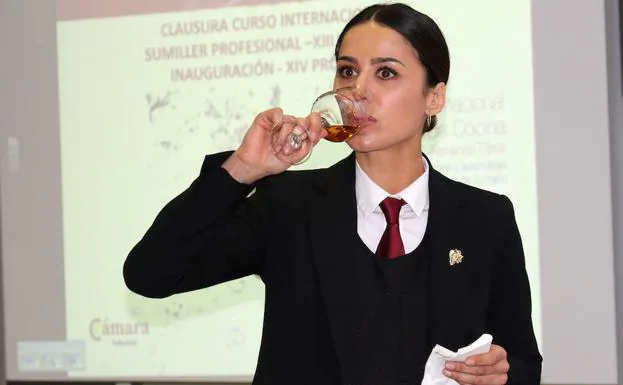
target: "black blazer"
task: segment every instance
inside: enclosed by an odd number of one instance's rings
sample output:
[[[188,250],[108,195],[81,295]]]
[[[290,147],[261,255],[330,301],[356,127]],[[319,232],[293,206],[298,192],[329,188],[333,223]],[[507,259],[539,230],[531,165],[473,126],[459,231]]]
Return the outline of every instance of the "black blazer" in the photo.
[[[206,156],[199,176],[188,188],[164,207],[144,236],[128,255],[123,272],[127,287],[140,295],[157,298],[203,288],[252,274],[258,274],[265,284],[265,307],[262,338],[254,384],[347,384],[354,371],[354,287],[348,283],[353,276],[353,242],[356,238],[355,159],[353,154],[328,169],[284,172],[264,179],[251,186],[236,182],[221,166],[232,152]],[[431,167],[429,181],[430,203],[427,233],[431,238],[428,259],[428,303],[425,318],[427,340],[422,342],[429,353],[436,343],[455,350],[470,343],[486,331],[494,337],[494,343],[507,349],[510,365],[509,384],[540,384],[541,360],[531,322],[531,298],[522,245],[509,198],[449,180]],[[449,265],[449,251],[460,249],[464,258],[460,264]]]

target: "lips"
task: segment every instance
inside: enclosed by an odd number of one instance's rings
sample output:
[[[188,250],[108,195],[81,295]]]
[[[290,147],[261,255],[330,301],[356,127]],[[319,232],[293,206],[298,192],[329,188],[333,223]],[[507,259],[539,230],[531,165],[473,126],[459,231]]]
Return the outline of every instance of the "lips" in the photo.
[[[361,117],[359,122],[359,126],[362,127],[368,126],[373,124],[377,122],[377,119],[370,115],[366,115],[362,117]]]
[[[347,120],[349,124],[356,126],[362,127],[370,125],[375,123],[378,121],[373,116],[368,114],[350,113]]]

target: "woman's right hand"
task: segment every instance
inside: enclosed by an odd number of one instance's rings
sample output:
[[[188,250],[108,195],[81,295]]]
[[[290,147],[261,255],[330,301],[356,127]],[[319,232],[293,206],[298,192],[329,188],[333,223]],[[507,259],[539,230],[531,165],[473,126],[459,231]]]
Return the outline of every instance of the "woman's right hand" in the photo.
[[[273,108],[258,114],[247,131],[240,146],[222,166],[239,182],[250,184],[266,176],[280,173],[290,167],[289,163],[279,160],[275,154],[271,145],[271,133],[274,126],[285,118],[281,108]],[[314,113],[304,118],[297,118],[298,123],[308,130],[314,145],[326,134],[322,127],[318,113]]]

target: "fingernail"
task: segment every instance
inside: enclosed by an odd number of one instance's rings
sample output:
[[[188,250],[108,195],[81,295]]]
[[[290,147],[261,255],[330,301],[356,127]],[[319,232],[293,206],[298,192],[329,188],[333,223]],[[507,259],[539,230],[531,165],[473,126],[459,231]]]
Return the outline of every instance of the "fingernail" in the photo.
[[[451,375],[450,371],[444,369],[443,372],[444,375],[448,377],[451,377]]]
[[[474,360],[473,359],[469,359],[465,361],[466,365],[470,365],[470,366],[474,364]]]
[[[450,370],[454,370],[455,368],[455,364],[451,363],[447,363],[445,367],[446,367],[446,369]]]

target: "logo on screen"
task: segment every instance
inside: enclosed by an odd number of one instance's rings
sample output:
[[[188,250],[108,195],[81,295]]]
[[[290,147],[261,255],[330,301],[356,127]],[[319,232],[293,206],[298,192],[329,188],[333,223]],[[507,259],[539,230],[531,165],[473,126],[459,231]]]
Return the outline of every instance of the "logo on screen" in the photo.
[[[146,322],[129,322],[111,321],[106,317],[102,318],[96,318],[91,321],[89,325],[89,331],[91,338],[95,341],[100,341],[108,339],[111,339],[114,345],[136,345],[138,336],[149,334],[149,324]]]

